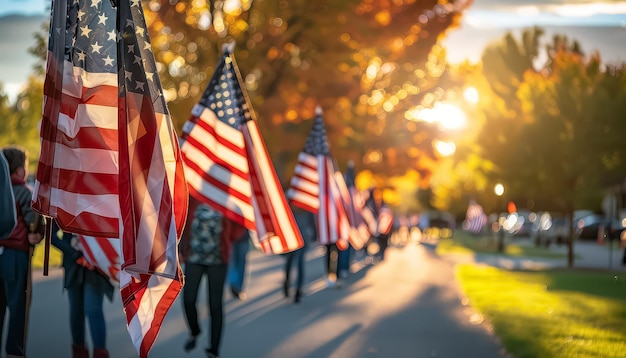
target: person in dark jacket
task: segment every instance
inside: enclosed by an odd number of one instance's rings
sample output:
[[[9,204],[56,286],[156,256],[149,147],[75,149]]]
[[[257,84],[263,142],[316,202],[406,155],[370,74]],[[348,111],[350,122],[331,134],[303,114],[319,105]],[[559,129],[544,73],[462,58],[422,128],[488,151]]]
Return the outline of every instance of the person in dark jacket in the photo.
[[[8,162],[17,215],[17,224],[8,237],[0,239],[0,305],[0,337],[1,339],[7,307],[9,312],[9,321],[6,342],[6,349],[7,357],[21,357],[25,356],[27,329],[27,313],[31,290],[30,265],[33,252],[32,248],[42,240],[42,232],[41,217],[34,212],[31,207],[32,191],[25,183],[27,176],[27,163],[28,153],[17,145],[3,148],[4,156]]]
[[[72,358],[89,358],[89,352],[86,344],[85,333],[85,321],[88,321],[91,341],[93,345],[93,358],[108,358],[109,354],[106,345],[106,324],[103,309],[103,299],[105,295],[110,301],[113,299],[114,287],[108,277],[101,273],[85,259],[78,243],[78,238],[73,234],[62,231],[53,223],[52,244],[63,253],[62,265],[64,269],[64,287],[68,295],[70,317],[69,317],[72,342]]]

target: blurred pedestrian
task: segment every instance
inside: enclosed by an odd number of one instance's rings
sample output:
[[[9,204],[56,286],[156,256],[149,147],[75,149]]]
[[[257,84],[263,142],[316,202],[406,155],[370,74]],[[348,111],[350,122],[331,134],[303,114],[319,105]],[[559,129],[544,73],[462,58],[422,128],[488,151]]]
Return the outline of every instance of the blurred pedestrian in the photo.
[[[284,269],[285,277],[283,284],[283,292],[285,297],[290,297],[291,279],[291,273],[295,261],[296,271],[297,273],[294,300],[295,303],[299,303],[302,297],[305,273],[305,262],[304,258],[307,246],[316,240],[316,224],[314,215],[307,211],[293,207],[294,217],[303,239],[305,245],[301,248],[284,254],[286,260]]]
[[[0,238],[8,236],[15,227],[17,223],[17,217],[15,201],[12,188],[10,172],[9,171],[9,165],[1,150],[0,153],[0,230]]]
[[[181,242],[181,261],[184,262],[185,284],[183,288],[183,307],[190,334],[184,345],[184,350],[188,352],[195,348],[197,338],[201,332],[198,318],[197,303],[198,290],[203,276],[207,276],[207,298],[210,317],[210,334],[209,345],[205,350],[208,358],[218,357],[223,328],[223,294],[227,273],[231,246],[232,242],[244,235],[245,228],[226,218],[220,212],[205,204],[190,203],[190,208],[191,230],[185,230]]]
[[[372,214],[375,220],[375,230],[373,230],[373,238],[378,247],[378,249],[374,256],[378,262],[384,260],[386,250],[388,246],[389,239],[391,235],[394,222],[394,217],[392,212],[383,199],[383,193],[381,189],[375,187],[370,189],[369,196],[365,204]]]
[[[85,321],[88,320],[90,337],[93,347],[93,358],[109,358],[109,353],[106,347],[106,323],[103,308],[103,303],[105,295],[111,302],[113,298],[114,287],[108,277],[101,273],[91,264],[85,258],[76,235],[59,230],[57,225],[53,224],[52,244],[63,253],[62,265],[64,270],[64,287],[68,295],[70,317],[69,318],[72,343],[72,358],[89,358],[89,351],[86,343],[85,334],[86,330]]]
[[[245,230],[243,234],[232,243],[229,261],[227,278],[231,293],[236,298],[242,300],[246,299],[246,294],[244,291],[244,286],[246,271],[246,264],[250,243],[250,234],[248,230]]]
[[[9,317],[5,351],[8,357],[24,357],[26,348],[28,315],[31,293],[31,262],[34,246],[42,240],[43,228],[40,216],[31,209],[32,189],[26,185],[28,156],[28,151],[15,145],[3,148],[3,154],[8,164],[13,195],[15,202],[17,224],[7,237],[0,239],[0,340],[2,337],[5,315],[8,307]],[[10,193],[2,193],[2,195],[10,195]]]

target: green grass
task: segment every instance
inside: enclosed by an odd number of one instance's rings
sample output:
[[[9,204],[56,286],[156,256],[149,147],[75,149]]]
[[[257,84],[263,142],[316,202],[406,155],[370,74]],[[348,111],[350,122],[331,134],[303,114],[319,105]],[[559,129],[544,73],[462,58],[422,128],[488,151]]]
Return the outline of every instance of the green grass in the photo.
[[[500,337],[506,349],[516,358],[527,357],[555,358],[568,357],[589,358],[593,357],[622,358],[626,356],[626,274],[579,271],[511,272],[491,267],[468,265],[459,265],[457,269],[457,277],[471,305],[493,324],[495,333]]]
[[[497,243],[496,239],[490,236],[474,236],[465,232],[456,231],[450,239],[440,239],[437,246],[437,253],[441,255],[446,254],[466,254],[477,253],[498,254],[497,247]],[[546,248],[540,247],[516,244],[513,239],[513,242],[506,241],[504,254],[509,256],[530,257],[559,258],[563,258],[567,255],[553,252]]]

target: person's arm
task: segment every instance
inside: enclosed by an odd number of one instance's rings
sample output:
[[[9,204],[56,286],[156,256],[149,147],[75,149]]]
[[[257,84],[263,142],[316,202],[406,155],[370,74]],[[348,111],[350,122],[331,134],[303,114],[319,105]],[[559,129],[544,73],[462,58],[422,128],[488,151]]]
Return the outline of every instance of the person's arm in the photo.
[[[24,220],[29,230],[28,236],[28,240],[31,245],[35,245],[41,241],[43,236],[43,231],[42,218],[31,208],[32,192],[27,187],[23,185],[14,186],[14,193],[15,199],[21,211]],[[30,232],[30,228],[32,224],[36,223],[36,220],[40,220],[37,223],[37,232]]]
[[[190,249],[190,244],[192,229],[192,222],[197,208],[201,203],[189,195],[188,208],[188,212],[185,226],[179,242],[179,259],[181,263],[185,263],[189,257]]]

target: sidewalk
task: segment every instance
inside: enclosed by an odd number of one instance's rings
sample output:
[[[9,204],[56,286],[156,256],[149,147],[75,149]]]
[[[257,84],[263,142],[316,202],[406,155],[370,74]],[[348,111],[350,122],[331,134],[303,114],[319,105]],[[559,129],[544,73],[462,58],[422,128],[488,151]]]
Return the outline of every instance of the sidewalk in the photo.
[[[564,268],[568,268],[567,255],[568,249],[566,245],[552,245],[548,248],[551,252],[562,254],[563,258],[527,257],[518,257],[493,254],[450,254],[444,256],[455,263],[478,263],[511,270],[540,270]],[[607,245],[600,245],[596,242],[590,241],[579,241],[574,244],[574,251],[575,257],[573,267],[577,269],[588,269],[626,272],[626,266],[622,265],[622,259],[623,251],[617,248],[612,248]],[[521,246],[528,245],[534,245],[530,239],[515,239],[514,243]]]

